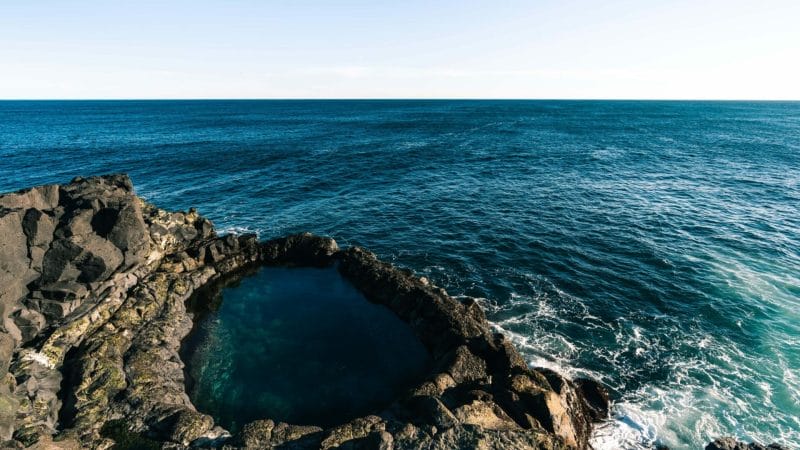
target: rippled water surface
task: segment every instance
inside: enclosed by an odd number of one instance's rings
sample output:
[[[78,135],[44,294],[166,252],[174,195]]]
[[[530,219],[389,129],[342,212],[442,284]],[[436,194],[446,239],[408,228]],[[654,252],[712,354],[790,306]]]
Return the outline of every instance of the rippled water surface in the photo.
[[[363,244],[387,259],[426,275],[453,294],[481,297],[494,324],[512,335],[532,364],[598,377],[613,389],[615,419],[599,429],[594,441],[598,448],[647,448],[659,442],[677,449],[698,448],[713,437],[728,435],[800,446],[800,103],[693,102],[297,101],[195,102],[0,102],[0,191],[68,180],[74,176],[124,171],[130,173],[140,194],[162,207],[184,209],[194,205],[224,230],[258,232],[263,238],[304,230],[336,237],[341,245]]]

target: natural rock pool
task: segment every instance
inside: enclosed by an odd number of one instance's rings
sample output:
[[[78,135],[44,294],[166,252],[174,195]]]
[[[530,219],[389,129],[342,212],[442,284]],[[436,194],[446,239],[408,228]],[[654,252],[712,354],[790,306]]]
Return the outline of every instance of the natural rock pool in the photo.
[[[325,427],[342,423],[359,416],[379,412],[405,389],[420,381],[428,369],[430,356],[408,326],[384,306],[371,303],[333,268],[282,268],[264,267],[236,282],[203,294],[205,298],[196,298],[188,305],[196,315],[194,329],[182,345],[182,359],[186,362],[187,390],[198,410],[214,417],[217,423],[234,433],[249,421],[266,418],[296,424],[311,424]]]

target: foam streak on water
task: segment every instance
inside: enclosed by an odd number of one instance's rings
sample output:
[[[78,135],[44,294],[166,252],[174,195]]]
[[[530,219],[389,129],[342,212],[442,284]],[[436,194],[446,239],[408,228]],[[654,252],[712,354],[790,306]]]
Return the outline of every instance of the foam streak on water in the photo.
[[[0,191],[51,182],[63,182],[74,176],[122,171],[130,173],[140,193],[163,208],[197,207],[223,230],[258,233],[262,238],[305,230],[333,236],[343,245],[363,244],[387,259],[421,272],[454,294],[482,298],[494,324],[511,335],[531,362],[573,374],[597,376],[613,389],[615,418],[597,431],[597,448],[647,448],[659,442],[676,449],[699,448],[714,436],[727,435],[800,447],[800,103],[695,102],[295,101],[217,102],[0,102]]]

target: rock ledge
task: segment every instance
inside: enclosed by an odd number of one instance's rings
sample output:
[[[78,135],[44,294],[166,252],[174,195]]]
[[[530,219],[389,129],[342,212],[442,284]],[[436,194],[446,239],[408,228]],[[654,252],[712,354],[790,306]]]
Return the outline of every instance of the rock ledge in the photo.
[[[608,415],[608,396],[603,387],[591,380],[569,380],[552,371],[529,368],[515,348],[501,335],[492,332],[481,308],[472,300],[460,301],[409,271],[391,266],[360,247],[340,249],[333,240],[304,233],[259,243],[254,235],[217,236],[211,223],[196,212],[165,212],[137,197],[127,175],[76,178],[70,184],[43,186],[0,196],[0,378],[0,441],[7,448],[161,448],[217,447],[232,448],[450,449],[455,448],[586,449],[593,422]],[[251,422],[233,436],[193,406],[185,391],[183,364],[177,351],[193,325],[184,303],[201,288],[209,288],[261,265],[324,266],[332,264],[373,302],[386,306],[408,325],[432,355],[434,363],[430,375],[383,411],[326,429],[307,424],[276,423],[268,418]]]

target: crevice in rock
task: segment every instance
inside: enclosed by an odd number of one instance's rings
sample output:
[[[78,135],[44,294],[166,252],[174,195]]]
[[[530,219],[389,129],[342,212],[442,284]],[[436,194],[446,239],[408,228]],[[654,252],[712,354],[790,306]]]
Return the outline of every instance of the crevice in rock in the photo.
[[[97,212],[92,218],[90,223],[92,228],[95,233],[104,238],[107,238],[116,223],[120,213],[119,209],[109,208],[104,208]]]
[[[158,450],[162,448],[161,443],[155,440],[146,437],[139,433],[133,432],[127,429],[126,424],[124,420],[110,420],[105,423],[100,431],[101,436],[114,440],[114,450]]]
[[[80,381],[80,374],[78,368],[80,354],[79,347],[73,347],[66,353],[63,365],[60,370],[62,375],[62,379],[60,388],[57,394],[61,407],[58,413],[58,420],[56,430],[61,431],[68,429],[72,426],[77,414],[76,403],[75,388]]]

